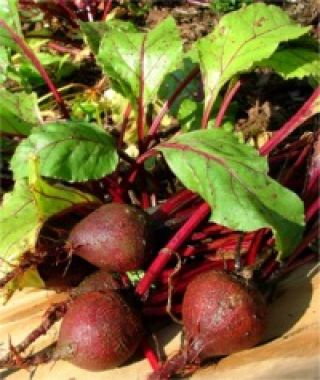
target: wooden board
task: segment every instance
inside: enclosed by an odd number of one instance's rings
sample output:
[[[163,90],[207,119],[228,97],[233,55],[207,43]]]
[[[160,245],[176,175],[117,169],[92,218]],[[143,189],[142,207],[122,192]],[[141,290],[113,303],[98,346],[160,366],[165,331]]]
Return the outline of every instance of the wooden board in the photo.
[[[307,266],[299,270],[282,282],[277,292],[275,301],[271,305],[269,315],[269,326],[265,338],[265,342],[258,347],[235,354],[220,360],[217,365],[212,364],[198,371],[192,376],[192,380],[204,380],[208,379],[223,380],[282,380],[286,379],[307,380],[313,380],[320,379],[320,324],[320,276],[314,267]],[[48,291],[26,290],[15,294],[8,304],[0,308],[0,334],[1,352],[5,352],[10,334],[13,343],[19,342],[28,332],[38,325],[45,310],[51,303],[63,299],[64,295]],[[7,380],[123,380],[144,380],[150,371],[150,367],[146,361],[139,358],[134,362],[115,370],[100,372],[88,372],[75,367],[64,361],[39,366],[33,374],[25,370],[13,371],[0,371],[0,379]],[[165,345],[165,352],[170,355],[178,349],[180,341],[179,329],[172,327],[159,332],[160,343]],[[54,340],[58,330],[58,324],[52,328],[47,336],[41,339],[33,346],[32,350],[41,349]]]

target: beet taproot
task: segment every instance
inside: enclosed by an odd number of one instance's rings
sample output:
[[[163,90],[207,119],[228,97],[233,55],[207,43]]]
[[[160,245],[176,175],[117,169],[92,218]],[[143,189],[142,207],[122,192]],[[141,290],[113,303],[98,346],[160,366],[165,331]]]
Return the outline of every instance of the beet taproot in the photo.
[[[223,271],[211,270],[200,274],[191,281],[186,290],[182,304],[182,320],[184,328],[186,343],[181,351],[164,363],[148,377],[148,380],[158,380],[169,379],[173,374],[183,373],[189,364],[198,365],[205,359],[227,355],[245,349],[253,347],[261,341],[266,325],[266,304],[262,295],[255,289],[246,285],[239,279]]]
[[[263,297],[257,290],[247,286],[237,279],[222,271],[214,271],[205,272],[196,277],[188,286],[185,293],[182,306],[182,317],[187,341],[192,341],[197,345],[202,346],[200,357],[205,358],[226,355],[245,349],[252,347],[260,342],[266,327],[266,304]]]
[[[74,253],[96,266],[105,269],[116,272],[124,272],[138,269],[142,267],[146,260],[148,255],[150,228],[149,217],[144,211],[132,206],[124,204],[111,203],[102,206],[90,214],[76,225],[70,233],[67,245],[71,248]]]
[[[102,292],[92,292],[81,295],[74,301],[63,318],[59,334],[55,356],[63,358],[84,369],[95,371],[105,370],[117,367],[123,364],[133,355],[140,343],[143,336],[143,330],[142,323],[138,314],[122,298],[118,293],[110,290]],[[63,357],[64,353],[68,353],[67,357]]]

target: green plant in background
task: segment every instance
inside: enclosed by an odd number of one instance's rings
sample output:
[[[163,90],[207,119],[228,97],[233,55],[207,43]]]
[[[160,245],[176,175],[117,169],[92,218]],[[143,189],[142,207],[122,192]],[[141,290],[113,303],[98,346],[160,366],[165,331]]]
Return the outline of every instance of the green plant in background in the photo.
[[[211,0],[210,2],[210,6],[213,11],[218,12],[225,13],[238,9],[243,5],[253,4],[253,0]]]

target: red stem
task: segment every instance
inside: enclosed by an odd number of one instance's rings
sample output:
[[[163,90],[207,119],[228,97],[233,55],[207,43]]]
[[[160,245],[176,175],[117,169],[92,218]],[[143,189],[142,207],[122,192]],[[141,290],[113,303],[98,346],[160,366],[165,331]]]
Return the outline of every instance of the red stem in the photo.
[[[193,215],[193,214],[198,208],[202,201],[200,198],[196,198],[198,199],[193,200],[192,204],[188,207],[181,210],[175,212],[174,216],[166,220],[166,225],[173,227],[176,225],[179,225],[183,223]]]
[[[146,338],[144,338],[141,344],[144,356],[148,361],[150,365],[154,370],[159,368],[160,364],[157,356],[152,348],[149,344]]]
[[[314,114],[312,108],[314,107],[317,100],[320,95],[320,86],[318,86],[309,98],[297,112],[276,132],[268,142],[266,142],[260,150],[260,155],[267,155],[275,148],[291,133],[305,121],[309,118]]]
[[[307,208],[306,215],[306,220],[307,222],[311,221],[316,214],[319,213],[320,209],[320,199],[318,196],[313,203]]]
[[[196,247],[192,253],[192,255],[193,255],[197,253],[208,252],[216,250],[220,248],[227,248],[227,247],[232,249],[236,247],[239,239],[239,233],[232,233],[228,235],[228,236],[216,239],[214,241],[207,243],[202,244]],[[254,235],[254,233],[247,233],[244,237],[242,241],[244,243],[251,241]]]
[[[316,253],[311,253],[313,254],[309,254],[305,257],[292,263],[288,267],[284,268],[282,272],[281,271],[281,276],[287,274],[292,271],[300,267],[305,264],[310,262],[314,260],[318,260],[318,254]]]
[[[306,203],[308,200],[308,198],[314,194],[317,194],[319,189],[319,183],[320,171],[320,167],[316,169],[315,169],[309,177],[308,181],[307,186],[304,192],[303,197]]]
[[[214,103],[215,97],[212,96],[209,100],[208,104],[207,105],[204,110],[201,123],[201,129],[206,129],[208,126],[209,121],[212,108]]]
[[[74,47],[67,47],[59,44],[53,41],[49,41],[47,45],[50,48],[60,53],[65,53],[75,55],[79,54],[79,53],[81,50]]]
[[[46,5],[44,2],[41,3],[39,2],[30,1],[24,4],[20,4],[23,5],[31,6],[37,8],[38,8],[48,16],[51,18],[53,17],[57,17],[57,18],[61,17],[65,20],[70,23],[71,27],[72,27],[78,30],[79,26],[77,22],[78,17],[76,15],[70,8],[66,10],[60,5],[62,9],[56,8],[52,9],[48,3],[48,1]],[[22,3],[22,1],[19,2]]]
[[[215,224],[210,224],[212,225],[205,226],[201,231],[193,233],[190,238],[190,241],[197,241],[205,239],[212,235],[219,234],[219,235],[226,234],[231,232],[233,231],[223,226]]]
[[[155,280],[170,260],[172,256],[172,253],[176,251],[185,241],[190,235],[193,230],[209,215],[210,211],[210,207],[204,202],[199,208],[181,228],[174,235],[163,249],[161,249],[155,259],[149,267],[145,273],[144,277],[138,283],[135,290],[138,295],[142,297],[147,293],[151,285]]]
[[[281,164],[286,160],[296,158],[294,157],[299,156],[300,152],[299,150],[293,150],[293,151],[282,153],[269,157],[269,161],[270,165],[275,165],[279,163]]]
[[[119,151],[121,149],[123,145],[124,136],[128,125],[129,119],[132,109],[131,105],[132,104],[128,103],[123,114],[123,118],[119,137],[117,143],[117,147]]]
[[[133,166],[133,169],[128,178],[127,183],[128,185],[133,184],[141,168],[141,166],[145,160],[149,158],[158,154],[158,152],[154,150],[150,149],[152,150],[149,150],[143,154],[139,156]]]
[[[111,10],[112,6],[112,0],[105,0],[104,3],[104,9],[103,14],[101,18],[102,21],[106,20],[107,17]]]
[[[219,260],[211,261],[207,261],[199,265],[198,268],[185,270],[185,273],[182,274],[181,277],[183,280],[189,280],[193,278],[199,274],[209,270],[212,269],[225,269],[228,271],[232,271],[234,268],[234,260],[232,259],[224,260],[220,258]]]
[[[261,249],[263,240],[267,231],[266,229],[259,230],[261,231],[256,232],[253,238],[246,257],[246,263],[248,266],[253,265],[255,264],[256,260],[258,254],[260,249]]]
[[[141,207],[144,209],[146,209],[150,207],[150,200],[149,195],[145,190],[143,193],[142,191],[141,198]]]
[[[63,0],[58,0],[58,2],[63,11],[69,16],[68,18],[73,27],[78,28],[79,28],[79,26],[76,21],[78,17],[76,15],[65,3]]]
[[[189,245],[185,246],[181,253],[181,256],[184,257],[188,257],[193,256],[196,250],[196,247],[194,246]]]
[[[166,100],[157,116],[154,120],[151,126],[147,136],[146,145],[150,142],[152,138],[156,135],[160,126],[162,120],[165,115],[182,91],[196,76],[199,72],[199,68],[195,67],[189,74],[179,85],[171,96]]]
[[[305,236],[301,243],[298,246],[295,250],[293,254],[288,258],[286,265],[289,265],[294,262],[297,258],[314,240],[318,238],[319,234],[319,223],[315,223],[313,226]]]
[[[262,272],[261,274],[261,278],[264,280],[266,280],[274,271],[279,266],[279,262],[278,262],[274,259],[272,259],[265,267]]]
[[[32,50],[28,46],[22,37],[21,37],[2,19],[0,19],[0,25],[9,33],[12,38],[22,50],[27,58],[28,57],[35,67],[39,72],[42,77],[47,84],[55,99],[64,117],[67,119],[69,118],[69,113],[63,99],[52,81],[44,68]]]
[[[309,231],[302,241],[291,256],[287,260],[284,267],[281,269],[281,273],[287,272],[288,268],[294,268],[298,258],[313,241],[318,238],[319,234],[319,223],[315,223],[313,227]],[[266,266],[262,272],[261,278],[265,280],[273,273],[275,269],[279,267],[279,263],[273,258]],[[299,264],[296,265],[299,266]]]
[[[187,271],[182,275],[174,280],[173,283],[174,288],[173,290],[173,294],[182,293],[186,288],[191,281],[199,274],[212,269],[223,269],[226,267],[229,269],[234,267],[234,260],[227,260],[225,261],[221,259],[218,261],[209,261],[199,265],[196,269],[192,269]],[[148,300],[148,304],[159,304],[167,301],[168,297],[168,289],[166,288],[151,295]]]
[[[241,80],[238,80],[230,90],[226,93],[219,111],[215,121],[215,127],[218,128],[222,125],[222,121],[229,106],[232,100],[238,91],[242,84]]]
[[[104,182],[107,187],[109,193],[112,198],[112,201],[118,203],[125,203],[124,201],[122,188],[109,176],[103,179]]]
[[[197,194],[192,193],[189,189],[184,189],[174,194],[163,203],[160,206],[153,216],[154,219],[160,220],[167,219],[168,217],[179,209],[180,209],[187,204],[192,201],[197,197]]]
[[[308,172],[308,176],[306,185],[303,194],[303,196],[306,202],[309,199],[306,199],[314,194],[314,193],[317,194],[319,189],[318,182],[319,177],[320,173],[320,134],[318,130],[313,146],[314,151],[313,152],[310,167]]]
[[[308,145],[306,145],[300,154],[297,159],[294,163],[286,173],[284,177],[280,181],[283,185],[287,185],[292,177],[295,175],[299,167],[303,164],[305,160],[308,156],[312,148],[312,146]]]

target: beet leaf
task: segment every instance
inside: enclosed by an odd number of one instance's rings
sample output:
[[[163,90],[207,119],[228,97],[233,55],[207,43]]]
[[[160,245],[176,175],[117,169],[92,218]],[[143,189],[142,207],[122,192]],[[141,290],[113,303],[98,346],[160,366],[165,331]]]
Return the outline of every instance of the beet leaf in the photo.
[[[298,196],[278,183],[267,175],[268,167],[266,158],[260,157],[257,151],[248,145],[243,144],[232,134],[221,129],[189,132],[173,138],[157,147],[163,154],[170,168],[187,188],[198,193],[207,201],[211,208],[211,221],[236,230],[245,231],[251,231],[266,227],[272,228],[276,238],[276,246],[279,252],[278,259],[282,259],[290,254],[300,241],[304,227],[304,205]]]
[[[98,54],[99,49],[101,41],[103,37],[107,31],[117,30],[123,33],[133,32],[133,33],[137,32],[136,28],[132,23],[114,19],[113,20],[103,21],[88,22],[84,22],[80,21],[80,28],[85,37],[86,42],[87,42],[91,50],[94,54]]]
[[[37,97],[35,93],[28,94],[24,92],[16,93],[12,93],[4,89],[0,89],[0,101],[1,105],[0,110],[0,132],[11,135],[28,136],[32,128],[41,122],[41,118],[37,103]]]
[[[78,182],[100,178],[114,171],[118,162],[118,157],[114,140],[110,134],[93,124],[82,122],[66,122],[56,122],[50,123],[34,128],[30,136],[19,145],[12,159],[11,166],[16,178],[22,178],[27,176],[25,161],[31,153],[40,156],[40,172],[42,176],[61,179],[71,182]]]
[[[168,17],[147,34],[139,32],[129,32],[125,33],[120,30],[114,30],[106,31],[102,40],[98,56],[98,60],[111,81],[114,89],[131,102],[134,107],[137,106],[139,98],[143,97],[143,105],[151,104],[155,99],[159,88],[163,80],[167,73],[173,70],[182,59],[182,45],[178,30],[173,17]]]
[[[289,79],[296,78],[301,79],[305,77],[316,77],[319,81],[320,75],[320,61],[318,53],[309,49],[301,48],[296,48],[290,47],[285,49],[277,51],[269,58],[260,62],[259,61],[259,66],[263,66],[271,68],[285,79]]]
[[[221,19],[218,25],[211,34],[198,41],[198,51],[201,71],[203,78],[205,94],[205,110],[202,127],[206,127],[210,112],[213,105],[222,86],[230,80],[235,75],[249,70],[258,62],[271,56],[275,51],[280,43],[291,39],[295,39],[307,33],[310,29],[309,27],[302,27],[294,22],[287,14],[278,7],[274,6],[268,6],[262,3],[257,3],[228,14]]]

